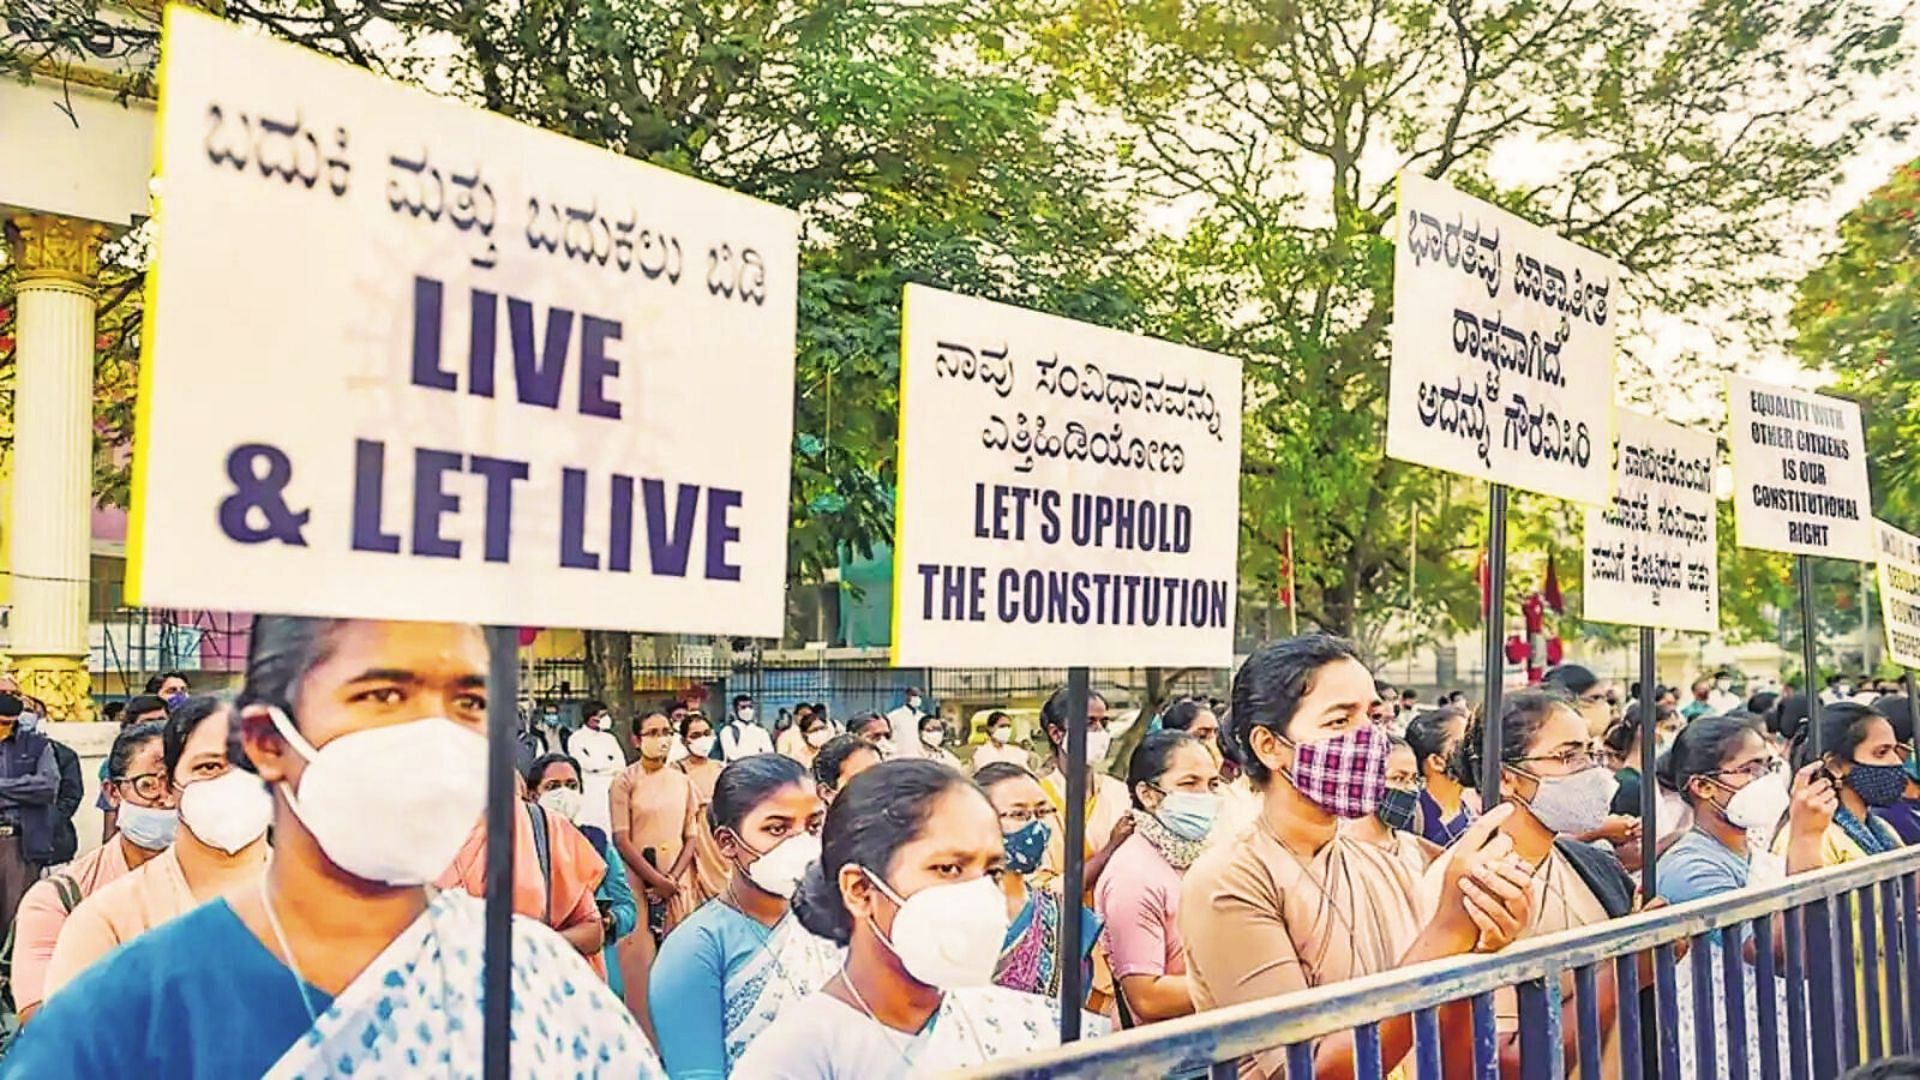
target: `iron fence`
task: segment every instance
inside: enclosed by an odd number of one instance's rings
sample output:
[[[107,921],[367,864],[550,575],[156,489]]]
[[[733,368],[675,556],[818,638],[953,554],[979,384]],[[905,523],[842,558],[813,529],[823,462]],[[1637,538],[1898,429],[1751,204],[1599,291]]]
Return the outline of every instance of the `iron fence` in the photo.
[[[1563,1035],[1572,1024],[1580,1077],[1603,1077],[1599,975],[1610,971],[1615,981],[1620,1075],[1635,1080],[1645,1076],[1828,1080],[1863,1062],[1920,1049],[1920,851],[1910,848],[1748,889],[1519,943],[1498,954],[1434,961],[1281,997],[1243,1004],[1003,1061],[969,1073],[973,1077],[1155,1077],[1208,1074],[1221,1080],[1238,1076],[1241,1059],[1280,1050],[1290,1077],[1313,1077],[1316,1041],[1351,1031],[1359,1079],[1393,1074],[1399,1062],[1383,1060],[1381,1023],[1410,1015],[1414,1041],[1405,1059],[1408,1077],[1441,1077],[1440,1008],[1465,1003],[1471,1006],[1475,1077],[1500,1076],[1492,995],[1510,989],[1519,997],[1520,1075],[1534,1079],[1568,1074]],[[1640,964],[1650,954],[1654,985],[1649,1007],[1641,994]],[[1563,978],[1572,973],[1572,1017],[1563,1015]],[[1781,956],[1771,947],[1776,919],[1783,925]],[[1758,948],[1719,947],[1750,934]],[[1683,1052],[1691,1050],[1692,1068],[1683,1069]]]

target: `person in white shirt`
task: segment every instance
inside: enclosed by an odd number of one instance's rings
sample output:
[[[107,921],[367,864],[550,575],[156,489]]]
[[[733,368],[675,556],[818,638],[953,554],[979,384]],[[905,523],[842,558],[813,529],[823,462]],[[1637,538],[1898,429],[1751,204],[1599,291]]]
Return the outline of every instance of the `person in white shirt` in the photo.
[[[1003,711],[993,711],[987,719],[988,742],[975,751],[971,761],[971,771],[976,773],[986,765],[994,763],[1009,763],[1031,771],[1031,755],[1025,748],[1012,743],[1013,728],[1011,718]]]
[[[886,716],[876,713],[868,713],[857,718],[848,733],[858,735],[874,745],[883,761],[890,759],[896,755],[892,743],[890,723]]]
[[[732,714],[717,734],[721,760],[732,761],[755,754],[774,753],[772,739],[765,730],[755,722],[755,711],[752,698],[746,694],[734,697]]]
[[[911,687],[906,690],[904,704],[887,713],[890,731],[890,741],[894,756],[899,758],[925,756],[919,735],[920,719],[922,715],[923,698],[919,689]]]
[[[584,704],[585,719],[582,728],[574,732],[569,742],[570,754],[580,763],[583,802],[575,823],[597,827],[605,834],[611,835],[610,790],[613,778],[628,765],[617,736],[612,731],[612,719],[608,707],[596,700]]]

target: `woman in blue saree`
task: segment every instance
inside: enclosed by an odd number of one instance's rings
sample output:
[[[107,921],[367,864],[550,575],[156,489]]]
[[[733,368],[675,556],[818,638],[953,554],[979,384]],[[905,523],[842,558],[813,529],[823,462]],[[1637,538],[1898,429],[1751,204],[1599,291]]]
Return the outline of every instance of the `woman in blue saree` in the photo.
[[[705,903],[665,939],[651,972],[649,1003],[663,1061],[675,1080],[705,1080],[727,1076],[755,1037],[770,1024],[783,1007],[820,989],[841,966],[841,949],[801,927],[789,910],[789,899],[803,872],[819,856],[819,833],[826,807],[805,767],[782,755],[755,755],[728,763],[716,782],[709,812],[716,841],[734,869],[720,895]]]

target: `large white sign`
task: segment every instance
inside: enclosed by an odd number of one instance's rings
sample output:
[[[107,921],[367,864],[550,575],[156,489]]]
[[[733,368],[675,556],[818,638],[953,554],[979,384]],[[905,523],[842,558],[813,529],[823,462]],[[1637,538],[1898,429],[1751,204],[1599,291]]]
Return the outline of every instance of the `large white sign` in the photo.
[[[1875,520],[1878,586],[1889,657],[1896,665],[1910,669],[1920,669],[1920,538]]]
[[[1716,437],[1623,409],[1614,411],[1616,430],[1613,448],[1614,483],[1610,506],[1586,510],[1582,614],[1586,620],[1710,633],[1718,629],[1716,504],[1713,489],[1716,454]]]
[[[1240,363],[1231,358],[949,292],[908,285],[903,302],[900,460],[896,520],[893,654],[897,665],[1231,665],[1236,599],[1241,396]]]
[[[139,605],[777,636],[783,623],[796,298],[797,218],[786,210],[381,79],[173,4],[163,54],[159,230],[140,388],[128,594]],[[694,421],[724,411],[723,447]]]
[[[1617,264],[1513,215],[1418,174],[1404,172],[1399,179],[1399,228],[1396,246],[1387,453],[1398,459],[1598,506],[1608,501],[1614,343],[1621,274]]]
[[[1874,558],[1871,499],[1860,411],[1854,403],[1797,389],[1730,375],[1728,388],[1737,542],[1741,546],[1791,553],[1866,561]]]

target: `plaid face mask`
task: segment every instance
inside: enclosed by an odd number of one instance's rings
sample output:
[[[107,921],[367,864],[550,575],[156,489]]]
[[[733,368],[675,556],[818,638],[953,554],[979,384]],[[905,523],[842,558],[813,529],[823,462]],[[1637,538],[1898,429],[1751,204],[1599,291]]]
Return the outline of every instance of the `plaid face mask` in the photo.
[[[1311,743],[1293,744],[1294,762],[1288,779],[1301,794],[1323,809],[1341,818],[1358,819],[1374,813],[1379,806],[1385,786],[1386,765],[1390,747],[1389,740],[1377,725],[1368,723],[1333,738]]]

